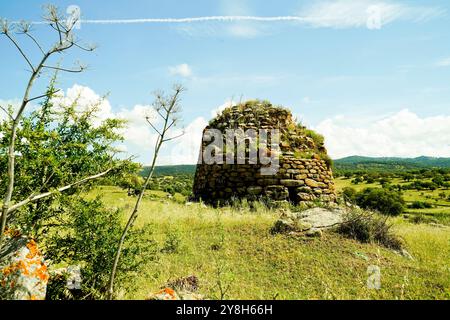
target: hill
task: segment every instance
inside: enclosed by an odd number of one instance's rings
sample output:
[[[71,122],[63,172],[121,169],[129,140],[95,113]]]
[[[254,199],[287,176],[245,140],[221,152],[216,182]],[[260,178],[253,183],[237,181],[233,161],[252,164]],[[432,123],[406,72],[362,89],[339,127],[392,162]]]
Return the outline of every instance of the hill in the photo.
[[[352,156],[334,160],[334,164],[335,170],[342,171],[367,170],[372,171],[389,171],[387,172],[439,168],[446,168],[450,169],[450,158],[442,158],[428,157],[424,156],[413,158],[387,157],[375,157]],[[194,174],[196,169],[196,164],[188,165],[177,165],[157,166],[155,170],[155,175],[160,176],[167,175]],[[144,167],[141,173],[144,177],[148,171],[148,167]]]
[[[154,171],[155,176],[179,175],[182,174],[195,174],[196,166],[197,165],[167,165],[165,166],[157,166],[155,169],[155,173]],[[149,168],[150,167],[144,167],[140,174],[143,176],[147,176]]]
[[[339,171],[354,170],[387,171],[402,171],[418,169],[445,168],[450,168],[450,158],[443,158],[427,157],[423,156],[415,158],[384,157],[373,157],[351,156],[345,158],[334,160],[334,168]]]

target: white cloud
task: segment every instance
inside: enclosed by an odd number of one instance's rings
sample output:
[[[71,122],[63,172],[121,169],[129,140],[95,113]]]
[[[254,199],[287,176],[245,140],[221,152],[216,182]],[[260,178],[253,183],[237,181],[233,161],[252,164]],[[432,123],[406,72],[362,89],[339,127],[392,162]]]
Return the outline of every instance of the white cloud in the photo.
[[[6,100],[0,99],[0,106],[3,108],[0,108],[0,121],[6,120],[8,118],[8,114],[7,116],[6,112],[10,106],[12,107],[13,111],[13,112],[19,109],[21,102],[20,103],[19,99],[12,99]]]
[[[223,104],[212,110],[210,114],[211,114],[211,118],[214,118],[220,114],[223,110],[236,104],[236,102],[232,99],[227,99]]]
[[[151,129],[146,120],[147,116],[156,120],[156,113],[150,105],[144,105],[138,104],[129,109],[123,108],[117,112],[114,112],[108,99],[102,97],[89,87],[76,84],[64,92],[59,92],[53,100],[56,107],[72,105],[76,103],[76,110],[81,112],[94,105],[98,105],[98,110],[95,115],[94,125],[98,126],[103,121],[109,118],[116,118],[126,120],[127,126],[119,132],[125,137],[125,145],[116,146],[123,151],[128,151],[128,145],[133,146],[142,150],[150,150],[156,140],[156,135]]]
[[[442,59],[438,61],[437,61],[435,65],[438,67],[449,67],[450,65],[450,57]]]
[[[421,7],[388,0],[337,0],[333,1],[326,0],[315,2],[301,11],[299,15],[306,20],[303,22],[313,27],[346,28],[365,27],[369,29],[379,29],[388,24],[398,20],[406,20],[415,22],[422,21],[441,15],[444,11],[438,8],[430,7]]]
[[[160,164],[174,165],[181,164],[195,164],[198,160],[203,130],[209,123],[202,117],[198,117],[188,124],[184,130],[184,135],[174,140],[171,144],[166,147],[169,151],[159,159]],[[172,131],[171,136],[176,136],[182,133],[181,129]]]
[[[450,116],[435,116],[422,118],[407,109],[375,121],[366,125],[357,120],[342,116],[338,118],[327,119],[318,124],[315,129],[325,136],[325,141],[330,157],[337,158],[354,155],[369,156],[396,156],[401,157],[434,156],[450,157]]]
[[[100,124],[102,120],[109,118],[115,118],[122,119],[127,121],[127,126],[121,132],[124,138],[124,143],[116,146],[117,150],[138,156],[138,160],[144,163],[148,163],[150,161],[156,141],[158,135],[146,121],[147,116],[151,119],[153,124],[157,126],[160,122],[156,112],[151,105],[146,105],[138,104],[130,108],[123,108],[116,112],[112,110],[111,105],[108,99],[102,99],[94,90],[85,86],[76,85],[59,94],[54,101],[55,105],[62,104],[71,104],[77,102],[77,110],[84,110],[91,105],[101,101],[97,115],[96,124]],[[201,117],[194,120],[186,126],[184,135],[164,145],[157,164],[191,164],[197,162],[199,149],[201,141],[203,129],[207,126],[207,121]],[[184,131],[179,128],[175,128],[169,133],[169,137],[177,136]]]
[[[138,104],[131,109],[125,109],[123,108],[113,116],[127,121],[127,127],[122,132],[126,143],[134,146],[145,152],[149,151],[154,145],[157,139],[157,135],[146,121],[146,117],[152,120],[152,124],[158,125],[158,119],[156,115],[156,111],[149,105],[142,105]]]
[[[190,66],[188,64],[184,63],[179,65],[169,67],[169,73],[174,76],[188,77],[192,76],[192,70]]]
[[[57,92],[53,98],[52,101],[56,108],[60,108],[64,106],[70,106],[75,104],[75,110],[79,112],[83,112],[95,106],[97,110],[94,114],[95,118],[94,125],[100,125],[102,121],[107,119],[113,117],[112,110],[111,106],[107,98],[101,96],[96,93],[90,88],[86,86],[75,84],[70,88],[65,91],[67,92],[61,91]]]

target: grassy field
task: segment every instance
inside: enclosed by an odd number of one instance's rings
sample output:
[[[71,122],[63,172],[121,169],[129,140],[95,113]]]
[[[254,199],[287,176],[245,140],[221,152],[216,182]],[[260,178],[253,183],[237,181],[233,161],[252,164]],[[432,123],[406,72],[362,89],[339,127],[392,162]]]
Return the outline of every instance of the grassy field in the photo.
[[[123,290],[123,297],[127,299],[144,299],[149,293],[157,291],[169,280],[194,274],[200,279],[200,291],[206,298],[243,299],[450,299],[450,227],[427,224],[412,224],[402,217],[392,219],[395,230],[404,240],[413,260],[374,244],[364,244],[344,238],[329,231],[320,239],[299,238],[283,235],[272,236],[268,231],[279,215],[278,211],[269,211],[262,207],[255,211],[245,209],[237,210],[229,207],[216,209],[199,204],[189,204],[167,199],[163,193],[149,192],[153,195],[144,199],[136,227],[149,223],[153,226],[153,236],[161,249],[168,247],[173,251],[162,250],[157,261],[142,266],[142,272],[135,275],[135,281]],[[136,198],[127,196],[125,191],[114,187],[102,187],[92,192],[89,196],[101,195],[109,206],[124,209],[124,214],[128,214]],[[366,288],[368,265],[378,265],[381,270],[381,290]],[[339,188],[343,185],[344,181],[338,181]]]
[[[402,196],[407,204],[410,204],[415,201],[426,202],[432,205],[432,208],[420,209],[416,209],[406,208],[405,214],[413,217],[418,215],[425,216],[428,220],[447,225],[450,225],[450,201],[447,200],[450,195],[450,190],[437,189],[435,190],[406,190],[402,192]],[[359,191],[365,188],[381,188],[380,183],[366,184],[368,183],[351,184],[352,179],[338,178],[335,181],[336,187],[338,192],[347,187],[351,187],[358,191]],[[408,183],[397,178],[390,180],[391,185],[404,185]],[[444,200],[438,195],[441,193],[447,194]]]

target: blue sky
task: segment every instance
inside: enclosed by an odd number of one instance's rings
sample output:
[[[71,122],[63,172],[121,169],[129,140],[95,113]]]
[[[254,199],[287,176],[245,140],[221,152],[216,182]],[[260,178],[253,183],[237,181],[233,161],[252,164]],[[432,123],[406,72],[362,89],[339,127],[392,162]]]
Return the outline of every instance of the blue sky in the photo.
[[[84,74],[61,74],[58,86],[65,90],[76,87],[92,97],[109,93],[105,113],[127,117],[134,128],[126,132],[127,140],[124,147],[129,153],[137,154],[142,162],[148,162],[152,135],[139,118],[153,100],[152,92],[157,89],[169,89],[174,82],[182,82],[188,90],[183,97],[183,117],[187,134],[182,140],[166,147],[159,163],[193,163],[202,127],[212,117],[212,111],[232,99],[262,98],[289,107],[300,120],[324,134],[330,154],[335,158],[355,154],[375,156],[450,156],[450,5],[448,1],[359,0],[315,1],[224,1],[75,1],[52,1],[64,11],[70,5],[79,5],[83,20],[110,20],[104,24],[82,22],[78,35],[84,41],[99,44],[95,53],[72,52],[62,61],[70,66],[74,59],[79,59],[90,66]],[[0,38],[0,103],[15,101],[23,95],[26,66],[5,38]],[[211,16],[302,17],[299,21],[215,21],[180,23],[120,23],[114,20],[164,18],[190,18]],[[43,1],[1,1],[0,16],[12,21],[23,19],[34,21],[41,20]],[[39,24],[35,34],[50,42],[52,34]],[[36,92],[42,89],[38,84]]]

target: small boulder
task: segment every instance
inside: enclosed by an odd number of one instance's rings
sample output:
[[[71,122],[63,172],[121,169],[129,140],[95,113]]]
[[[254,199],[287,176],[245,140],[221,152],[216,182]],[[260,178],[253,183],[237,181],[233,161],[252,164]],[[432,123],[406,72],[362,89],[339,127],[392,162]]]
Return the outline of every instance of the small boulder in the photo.
[[[0,251],[0,299],[11,300],[45,300],[47,286],[49,275],[45,261],[35,241],[10,230],[8,230],[5,237],[5,241]]]
[[[318,188],[319,186],[319,185],[315,180],[309,179],[305,179],[305,181],[306,185],[307,185],[312,188]]]

